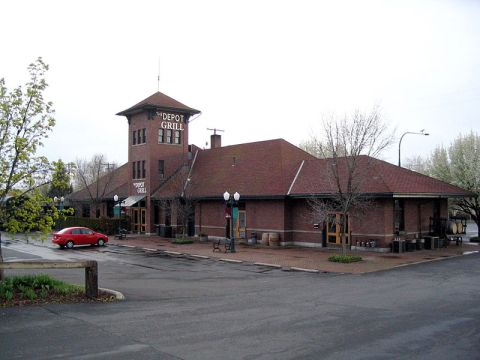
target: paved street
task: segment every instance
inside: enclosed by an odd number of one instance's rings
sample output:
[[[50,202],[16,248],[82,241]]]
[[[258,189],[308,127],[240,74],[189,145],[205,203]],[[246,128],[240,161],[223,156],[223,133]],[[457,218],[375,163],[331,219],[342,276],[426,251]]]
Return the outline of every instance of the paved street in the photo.
[[[94,247],[80,248],[70,251],[13,243],[3,247],[6,260],[25,259],[35,256],[47,259],[91,259],[99,261],[99,286],[121,291],[128,300],[109,304],[66,304],[0,309],[0,359],[306,359],[474,359],[480,357],[480,255],[476,254],[361,275],[295,272],[248,264],[227,263],[208,259],[170,257],[160,253],[111,246],[101,249]],[[59,278],[76,283],[83,283],[83,270],[56,270],[50,272]]]

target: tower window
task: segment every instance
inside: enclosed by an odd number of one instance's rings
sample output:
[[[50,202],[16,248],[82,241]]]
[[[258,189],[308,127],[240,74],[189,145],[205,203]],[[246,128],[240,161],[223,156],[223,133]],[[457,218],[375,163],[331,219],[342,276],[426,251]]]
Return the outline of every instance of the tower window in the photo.
[[[144,128],[142,129],[135,130],[133,131],[132,144],[134,145],[143,144],[141,143],[146,143],[146,128]]]
[[[158,132],[158,143],[164,143],[165,141],[165,136],[164,129],[159,129]]]
[[[174,143],[176,144],[180,144],[181,142],[181,134],[179,130],[175,130],[174,139]]]

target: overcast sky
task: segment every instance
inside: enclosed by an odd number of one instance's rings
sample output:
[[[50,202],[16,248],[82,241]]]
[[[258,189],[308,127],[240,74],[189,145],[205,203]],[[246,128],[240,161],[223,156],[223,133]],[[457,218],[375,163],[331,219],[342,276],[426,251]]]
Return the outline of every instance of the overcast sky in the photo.
[[[427,155],[438,145],[447,145],[461,133],[480,132],[480,1],[405,1],[338,1],[260,1],[93,1],[3,0],[0,5],[1,19],[0,77],[5,77],[9,90],[27,81],[27,65],[40,56],[49,64],[47,97],[55,105],[57,124],[43,151],[52,160],[72,161],[101,153],[120,164],[127,161],[127,119],[114,114],[138,103],[158,90],[157,76],[160,68],[160,91],[203,113],[190,124],[190,142],[202,147],[209,141],[210,128],[223,129],[222,145],[228,145],[282,137],[296,145],[314,133],[319,134],[322,115],[334,113],[341,116],[357,108],[366,111],[379,104],[387,124],[397,131],[397,138],[404,132],[425,129],[431,136],[407,135],[402,142],[402,159],[417,155]],[[398,162],[398,142],[382,157],[393,164]]]

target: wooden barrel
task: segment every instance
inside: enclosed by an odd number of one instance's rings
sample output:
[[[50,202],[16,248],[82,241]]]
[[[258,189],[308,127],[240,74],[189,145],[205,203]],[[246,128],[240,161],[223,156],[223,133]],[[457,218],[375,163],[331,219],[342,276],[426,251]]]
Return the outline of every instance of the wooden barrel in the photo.
[[[457,222],[456,224],[457,230],[457,234],[461,234],[464,233],[463,224],[461,222]]]
[[[279,233],[273,232],[271,233],[269,233],[269,245],[272,246],[279,246],[280,244],[280,242]]]
[[[452,234],[456,234],[457,232],[457,224],[455,222],[451,221],[450,220],[447,224],[447,233]]]
[[[262,236],[261,244],[264,245],[269,245],[269,233],[263,233]]]

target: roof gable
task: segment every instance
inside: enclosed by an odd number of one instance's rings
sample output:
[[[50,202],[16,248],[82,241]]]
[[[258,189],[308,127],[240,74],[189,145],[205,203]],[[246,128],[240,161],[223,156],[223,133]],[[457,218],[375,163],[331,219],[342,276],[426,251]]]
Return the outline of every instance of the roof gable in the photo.
[[[160,109],[180,112],[185,113],[192,115],[200,113],[200,111],[193,108],[189,107],[170,97],[160,92],[156,92],[150,96],[133,106],[116,114],[122,116],[126,116],[140,112],[146,109]]]

